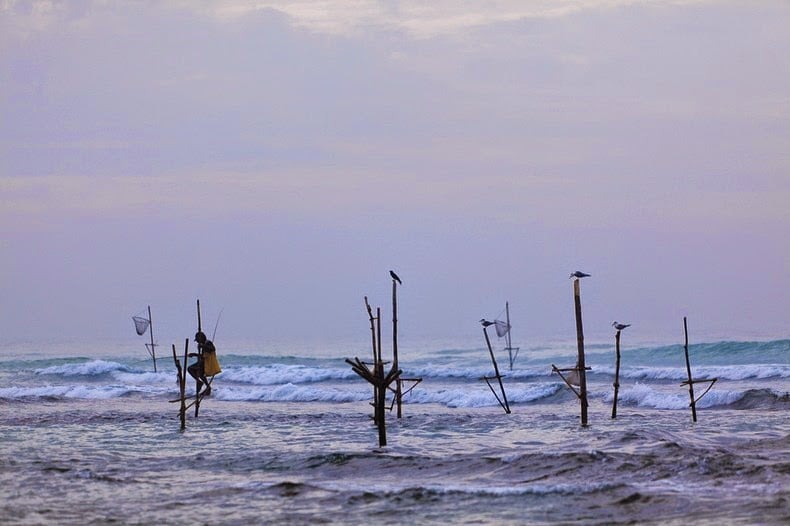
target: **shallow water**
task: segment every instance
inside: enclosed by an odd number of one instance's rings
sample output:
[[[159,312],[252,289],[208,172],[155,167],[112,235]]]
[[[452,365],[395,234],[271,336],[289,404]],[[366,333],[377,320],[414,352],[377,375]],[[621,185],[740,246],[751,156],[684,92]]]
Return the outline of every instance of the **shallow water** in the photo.
[[[129,524],[368,523],[627,524],[787,524],[790,520],[790,419],[785,346],[780,342],[751,369],[774,373],[742,376],[741,356],[736,349],[729,362],[718,353],[697,357],[698,368],[717,367],[732,377],[721,378],[699,406],[697,423],[692,423],[685,389],[661,376],[679,366],[665,350],[630,358],[621,385],[617,420],[611,420],[611,375],[603,371],[605,354],[591,356],[589,427],[579,426],[579,403],[555,377],[547,374],[544,360],[523,359],[505,380],[513,412],[505,415],[477,373],[489,374],[486,350],[456,350],[440,371],[429,366],[436,353],[414,354],[412,374],[431,372],[407,400],[402,420],[388,413],[386,447],[379,449],[371,415],[369,386],[336,358],[220,355],[225,371],[216,380],[214,394],[202,402],[199,419],[190,413],[185,431],[179,430],[175,380],[173,365],[156,374],[144,363],[110,355],[66,354],[53,360],[9,351],[0,366],[3,387],[0,391],[0,522],[7,524]],[[557,362],[569,355],[557,352]]]

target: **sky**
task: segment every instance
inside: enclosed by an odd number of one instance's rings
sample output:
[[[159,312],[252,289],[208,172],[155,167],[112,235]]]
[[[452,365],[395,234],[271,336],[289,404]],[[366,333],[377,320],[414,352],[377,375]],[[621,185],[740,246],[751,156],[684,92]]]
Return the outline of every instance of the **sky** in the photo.
[[[688,316],[691,339],[790,338],[790,3],[784,0],[582,0],[457,2],[453,1],[286,0],[38,1],[0,0],[0,341],[135,340],[130,317],[151,306],[160,343],[178,342],[195,331],[195,299],[201,300],[204,324],[213,327],[221,313],[218,340],[244,340],[262,348],[282,342],[367,341],[369,330],[364,298],[391,320],[391,268],[399,274],[399,333],[403,346],[444,339],[482,345],[478,319],[498,317],[510,301],[514,342],[527,346],[575,336],[571,272],[578,269],[593,274],[581,282],[586,337],[611,339],[613,319],[632,324],[632,336],[680,343],[683,316]]]

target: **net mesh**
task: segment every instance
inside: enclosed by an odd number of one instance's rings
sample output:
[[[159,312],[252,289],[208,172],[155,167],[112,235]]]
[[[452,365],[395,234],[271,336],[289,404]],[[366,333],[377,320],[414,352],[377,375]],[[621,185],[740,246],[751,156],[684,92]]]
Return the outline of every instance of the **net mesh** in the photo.
[[[136,331],[138,335],[143,335],[146,331],[150,325],[150,321],[146,318],[141,317],[137,316],[133,316],[132,318],[134,322]]]
[[[509,325],[504,321],[499,320],[495,320],[495,327],[497,335],[500,338],[504,336],[508,333],[510,329],[510,325]]]

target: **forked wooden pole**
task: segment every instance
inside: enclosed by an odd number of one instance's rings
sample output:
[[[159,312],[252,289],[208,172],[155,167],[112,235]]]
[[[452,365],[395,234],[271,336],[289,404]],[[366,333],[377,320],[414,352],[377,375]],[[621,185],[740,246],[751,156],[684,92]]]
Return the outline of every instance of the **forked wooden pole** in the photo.
[[[377,416],[377,421],[379,441],[379,445],[382,447],[387,445],[386,436],[386,422],[384,412],[386,390],[391,383],[397,380],[402,371],[392,368],[385,376],[382,361],[378,361],[374,366],[372,370],[357,358],[352,361],[346,358],[346,361],[358,375],[376,386],[377,399],[375,401],[375,412]]]

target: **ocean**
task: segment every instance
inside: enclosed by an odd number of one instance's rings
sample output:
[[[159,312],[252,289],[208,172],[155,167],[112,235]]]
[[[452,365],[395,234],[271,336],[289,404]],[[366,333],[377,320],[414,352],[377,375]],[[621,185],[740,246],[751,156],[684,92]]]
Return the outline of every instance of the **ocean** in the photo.
[[[198,419],[190,410],[182,432],[178,415],[176,374],[170,350],[160,346],[157,373],[141,344],[3,344],[0,365],[0,524],[371,524],[790,524],[790,340],[697,342],[689,347],[694,378],[719,378],[697,405],[698,422],[691,422],[683,345],[632,344],[624,333],[617,419],[611,419],[614,371],[614,341],[587,343],[589,425],[580,425],[579,400],[551,370],[551,363],[564,368],[575,364],[575,340],[523,347],[511,371],[501,345],[495,350],[512,413],[506,415],[481,377],[494,373],[484,340],[447,344],[401,345],[400,360],[403,376],[423,379],[404,399],[403,418],[386,413],[387,447],[380,447],[372,418],[372,387],[352,371],[345,358],[369,359],[371,351],[363,346],[261,349],[252,344],[216,344],[223,372],[215,378],[212,395],[202,401]]]

